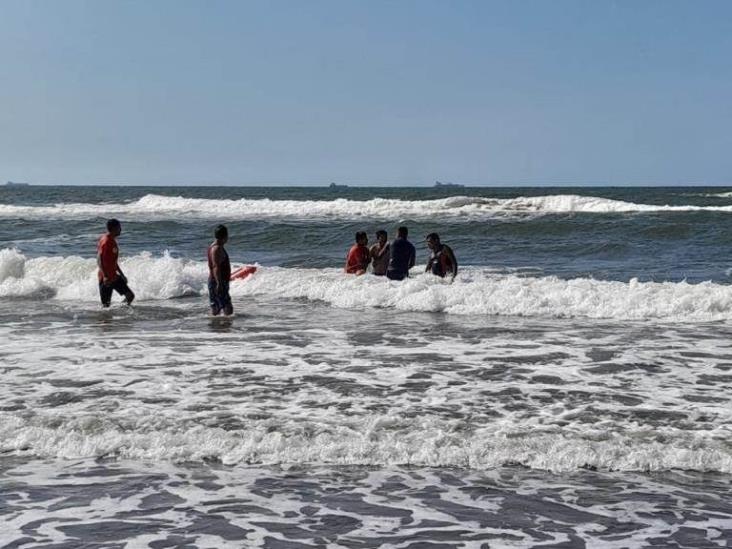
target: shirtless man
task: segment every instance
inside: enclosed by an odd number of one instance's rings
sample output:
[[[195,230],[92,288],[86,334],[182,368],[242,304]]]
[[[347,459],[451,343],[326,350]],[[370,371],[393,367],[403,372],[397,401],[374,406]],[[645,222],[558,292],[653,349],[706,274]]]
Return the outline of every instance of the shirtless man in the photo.
[[[381,276],[385,276],[388,267],[390,256],[390,245],[387,239],[388,239],[387,232],[383,230],[380,230],[376,232],[377,243],[370,248],[370,254],[373,272],[374,275]]]
[[[440,236],[436,233],[430,233],[426,238],[427,245],[431,251],[431,254],[426,267],[426,272],[430,272],[435,275],[444,278],[449,272],[453,282],[457,274],[458,268],[457,260],[451,248],[447,245],[440,242]]]
[[[229,291],[229,284],[231,272],[231,267],[228,254],[224,247],[228,239],[228,229],[223,225],[219,225],[214,232],[215,240],[209,247],[207,253],[209,272],[208,286],[211,314],[217,317],[222,311],[224,315],[229,316],[233,314],[233,307]]]
[[[118,265],[119,250],[116,238],[121,234],[121,223],[116,219],[109,219],[106,224],[107,232],[99,238],[97,249],[97,258],[99,289],[102,306],[106,308],[110,306],[113,290],[124,296],[126,302],[129,306],[136,297],[127,284],[127,279]]]

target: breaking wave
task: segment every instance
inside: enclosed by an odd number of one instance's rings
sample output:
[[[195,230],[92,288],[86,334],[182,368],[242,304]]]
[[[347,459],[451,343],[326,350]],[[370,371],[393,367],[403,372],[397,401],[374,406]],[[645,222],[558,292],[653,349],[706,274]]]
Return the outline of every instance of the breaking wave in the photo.
[[[97,299],[98,287],[96,260],[92,258],[83,258],[76,256],[62,256],[27,258],[16,249],[0,249],[0,297],[55,298],[61,300],[75,300],[84,301]],[[166,253],[158,258],[146,252],[126,259],[120,263],[126,274],[134,281],[133,286],[138,299],[145,300],[168,299],[199,295],[206,281],[207,271],[205,264],[174,258]]]
[[[500,315],[561,318],[654,319],[701,321],[732,319],[732,287],[711,282],[692,284],[681,282],[604,281],[586,278],[564,279],[552,276],[532,277],[496,273],[484,268],[465,268],[454,283],[421,273],[403,282],[390,281],[374,276],[357,277],[343,274],[339,269],[308,269],[267,267],[245,280],[232,282],[231,293],[235,299],[260,296],[272,299],[300,299],[326,303],[339,308],[375,308],[468,315]],[[54,298],[60,300],[97,301],[96,260],[72,256],[27,258],[15,249],[2,249],[0,253],[0,297]],[[124,259],[121,264],[139,300],[164,300],[205,294],[207,268],[205,263],[172,257],[166,253],[158,257],[147,252]]]
[[[328,200],[210,199],[175,197],[148,194],[135,201],[117,204],[65,203],[43,206],[24,206],[0,204],[0,217],[75,219],[102,216],[116,216],[132,219],[220,218],[248,220],[265,219],[398,219],[452,218],[469,220],[484,219],[499,215],[575,213],[625,213],[707,211],[732,212],[732,206],[653,205],[628,202],[598,197],[573,195],[555,195],[501,199],[497,198],[462,196],[431,200],[408,200],[377,198],[362,201],[343,199]]]
[[[202,461],[214,460],[227,464],[306,464],[371,465],[406,465],[489,469],[508,464],[519,464],[536,469],[568,471],[584,468],[630,471],[655,471],[673,469],[732,472],[732,456],[728,448],[707,438],[679,432],[676,437],[668,436],[666,442],[644,441],[645,433],[608,434],[598,437],[563,434],[550,434],[497,432],[490,427],[462,431],[458,425],[431,417],[408,419],[401,416],[381,415],[355,418],[352,424],[328,425],[298,421],[250,420],[246,430],[229,430],[199,425],[169,424],[157,417],[134,416],[126,428],[119,417],[66,417],[37,415],[31,419],[3,411],[0,415],[0,453],[70,459],[97,457],[143,460]]]

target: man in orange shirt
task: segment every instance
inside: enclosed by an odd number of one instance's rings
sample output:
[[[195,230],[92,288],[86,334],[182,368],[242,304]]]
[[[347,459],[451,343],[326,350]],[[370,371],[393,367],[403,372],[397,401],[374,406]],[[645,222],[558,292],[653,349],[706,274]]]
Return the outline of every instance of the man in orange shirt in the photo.
[[[352,274],[361,275],[366,273],[366,270],[371,260],[370,252],[367,246],[368,242],[368,238],[365,232],[360,231],[355,234],[355,239],[356,243],[351,247],[348,253],[345,268],[345,273]]]
[[[131,304],[135,297],[134,293],[130,289],[127,284],[127,279],[119,267],[118,262],[119,251],[116,239],[121,233],[121,223],[115,219],[111,219],[107,221],[107,233],[100,237],[97,248],[97,259],[100,296],[103,308],[109,307],[113,290],[125,297],[127,305]]]

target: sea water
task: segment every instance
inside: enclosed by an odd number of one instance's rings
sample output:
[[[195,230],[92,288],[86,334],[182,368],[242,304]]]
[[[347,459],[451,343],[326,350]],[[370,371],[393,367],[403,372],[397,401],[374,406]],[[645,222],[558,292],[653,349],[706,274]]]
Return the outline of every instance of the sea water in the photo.
[[[732,543],[732,304],[731,272],[732,194],[725,188],[515,189],[29,187],[0,189],[0,541],[8,547],[638,547],[725,547]],[[404,223],[417,248],[418,264],[410,279],[399,282],[342,274],[345,255],[356,231],[394,230]],[[208,317],[206,250],[218,222],[230,227],[229,253],[234,264],[259,264],[257,273],[231,285],[236,317],[229,321]],[[94,248],[108,216],[122,220],[121,265],[139,299],[128,309],[116,295],[110,311],[99,308]],[[436,230],[455,251],[461,271],[453,283],[423,274],[427,253],[423,235]]]

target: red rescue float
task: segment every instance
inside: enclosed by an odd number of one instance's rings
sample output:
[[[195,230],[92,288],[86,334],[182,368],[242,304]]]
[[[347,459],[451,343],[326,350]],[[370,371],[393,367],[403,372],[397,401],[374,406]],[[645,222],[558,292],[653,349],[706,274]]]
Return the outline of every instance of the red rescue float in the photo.
[[[245,279],[257,271],[257,266],[253,265],[247,265],[240,267],[233,271],[230,276],[230,280],[238,280]]]

